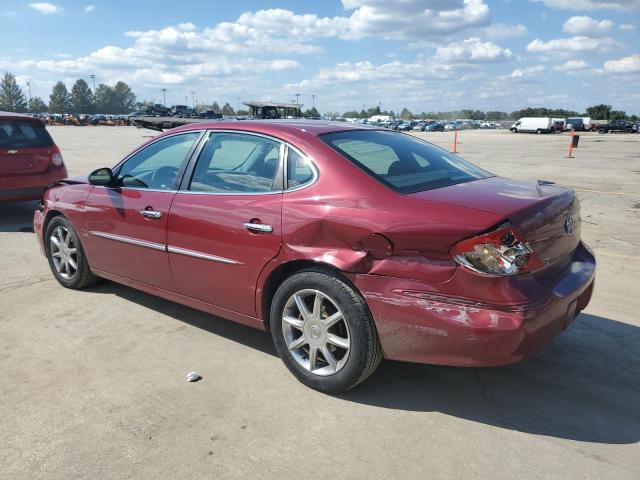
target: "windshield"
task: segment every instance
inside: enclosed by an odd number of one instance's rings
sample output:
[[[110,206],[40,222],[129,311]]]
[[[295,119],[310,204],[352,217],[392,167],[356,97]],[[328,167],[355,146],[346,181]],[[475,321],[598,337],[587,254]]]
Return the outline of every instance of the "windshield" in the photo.
[[[321,135],[320,139],[374,178],[398,192],[404,194],[433,189],[490,177],[493,175],[440,148],[411,136],[399,133],[373,130],[356,130]]]
[[[53,141],[43,125],[39,122],[16,120],[0,120],[0,149],[34,148],[39,147],[48,147],[53,145]]]

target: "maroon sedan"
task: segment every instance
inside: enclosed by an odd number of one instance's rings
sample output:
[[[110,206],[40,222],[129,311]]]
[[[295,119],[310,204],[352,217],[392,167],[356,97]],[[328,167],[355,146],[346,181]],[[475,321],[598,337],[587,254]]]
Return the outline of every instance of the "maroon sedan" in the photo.
[[[67,176],[67,171],[60,151],[53,141],[41,120],[25,115],[7,112],[0,112],[0,202],[23,201],[41,199],[46,187]]]
[[[113,168],[98,169],[85,179],[69,179],[48,190],[34,220],[35,230],[56,279],[67,288],[82,288],[103,277],[258,329],[269,330],[283,362],[302,383],[327,393],[350,389],[373,373],[382,358],[415,362],[465,366],[495,366],[515,362],[545,346],[588,305],[593,286],[596,259],[581,241],[579,203],[573,191],[541,182],[521,182],[499,178],[435,146],[406,134],[340,123],[285,121],[201,123],[172,130],[141,146]]]

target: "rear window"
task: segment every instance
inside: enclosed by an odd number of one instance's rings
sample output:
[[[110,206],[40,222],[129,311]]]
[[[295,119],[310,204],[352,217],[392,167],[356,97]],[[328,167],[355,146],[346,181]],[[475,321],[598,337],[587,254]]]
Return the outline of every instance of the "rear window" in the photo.
[[[0,120],[0,148],[5,149],[48,147],[53,145],[53,141],[43,124],[36,122],[17,120]]]
[[[394,132],[357,130],[325,134],[320,136],[321,140],[370,175],[397,192],[405,194],[448,186],[494,176],[490,173],[485,171],[442,149],[414,137]]]

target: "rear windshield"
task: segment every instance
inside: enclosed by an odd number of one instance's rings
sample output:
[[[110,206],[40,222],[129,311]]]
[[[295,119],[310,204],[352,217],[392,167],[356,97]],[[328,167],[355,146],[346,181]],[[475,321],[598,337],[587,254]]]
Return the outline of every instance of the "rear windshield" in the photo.
[[[49,134],[41,123],[37,122],[17,120],[0,120],[0,149],[34,148],[37,147],[48,147],[54,144]]]
[[[367,173],[394,190],[403,194],[439,188],[493,176],[492,174],[479,168],[440,148],[411,136],[399,133],[373,130],[357,130],[325,134],[320,136],[321,140],[351,161]]]

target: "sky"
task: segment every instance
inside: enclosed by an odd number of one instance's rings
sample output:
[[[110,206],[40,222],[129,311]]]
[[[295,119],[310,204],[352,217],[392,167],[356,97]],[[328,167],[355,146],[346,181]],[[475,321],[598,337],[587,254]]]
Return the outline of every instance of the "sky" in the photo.
[[[469,108],[485,110],[513,111],[528,106],[544,106],[582,111],[588,106],[604,102],[628,113],[640,113],[640,0],[288,0],[132,1],[110,0],[37,2],[0,0],[0,72],[11,71],[26,92],[29,81],[32,95],[48,99],[53,83],[62,79],[69,88],[77,78],[109,84],[122,80],[130,84],[139,99],[163,103],[163,87],[167,104],[193,103],[229,102],[235,109],[241,101],[260,100],[289,102],[297,98],[307,108],[314,104],[323,113],[381,106],[383,110],[442,111]]]

